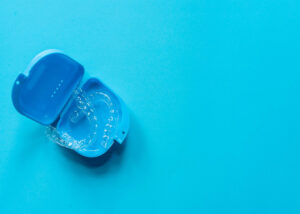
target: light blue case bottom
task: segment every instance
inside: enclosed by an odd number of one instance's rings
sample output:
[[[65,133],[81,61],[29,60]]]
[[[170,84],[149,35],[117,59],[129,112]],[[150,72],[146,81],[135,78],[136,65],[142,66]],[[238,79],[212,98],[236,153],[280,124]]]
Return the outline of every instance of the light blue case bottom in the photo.
[[[74,91],[73,98],[69,102],[62,114],[55,127],[49,127],[49,136],[51,140],[63,146],[74,150],[80,154],[87,157],[96,157],[102,155],[111,147],[114,142],[121,144],[124,140],[127,134],[129,126],[129,119],[127,109],[123,101],[96,78],[90,78],[82,85],[81,89],[77,89]]]

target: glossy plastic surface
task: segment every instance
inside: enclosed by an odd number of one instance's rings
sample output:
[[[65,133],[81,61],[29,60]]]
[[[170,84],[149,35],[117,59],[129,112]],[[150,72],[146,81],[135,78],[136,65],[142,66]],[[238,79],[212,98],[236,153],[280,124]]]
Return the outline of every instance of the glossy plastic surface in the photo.
[[[46,50],[35,57],[30,64],[25,72],[19,75],[16,80],[13,87],[12,98],[15,108],[22,114],[44,125],[51,125],[57,118],[70,97],[73,91],[79,84],[82,78],[84,72],[83,68],[80,64],[69,57],[56,50]]]
[[[127,135],[129,126],[129,118],[126,106],[120,98],[111,90],[96,78],[90,78],[81,82],[83,78],[84,69],[79,63],[57,50],[46,50],[35,57],[30,64],[25,72],[19,75],[14,84],[12,94],[12,98],[15,108],[22,114],[44,125],[48,125],[48,137],[56,143],[66,148],[71,149],[84,156],[89,157],[97,157],[107,152],[115,141],[121,144]]]

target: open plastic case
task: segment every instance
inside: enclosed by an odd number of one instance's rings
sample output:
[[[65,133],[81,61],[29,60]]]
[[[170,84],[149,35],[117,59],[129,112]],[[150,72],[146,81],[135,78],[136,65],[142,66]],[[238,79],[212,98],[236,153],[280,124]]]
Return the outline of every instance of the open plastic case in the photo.
[[[121,144],[124,140],[128,132],[129,124],[129,117],[127,109],[123,101],[111,90],[96,78],[89,78],[85,75],[83,66],[58,50],[46,50],[36,56],[32,61],[25,72],[20,74],[14,82],[12,93],[12,98],[15,108],[22,114],[43,125],[48,127],[47,135],[53,141],[64,147],[71,149],[84,156],[89,157],[97,157],[107,152],[114,142]]]

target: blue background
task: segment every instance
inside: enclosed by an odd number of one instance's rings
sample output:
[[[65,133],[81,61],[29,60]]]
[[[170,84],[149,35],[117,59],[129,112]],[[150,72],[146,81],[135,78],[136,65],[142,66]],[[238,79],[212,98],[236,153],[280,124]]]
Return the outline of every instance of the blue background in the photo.
[[[0,213],[112,213],[290,213],[300,213],[300,84],[300,63],[299,59],[300,43],[300,0],[223,0],[139,1],[97,0],[73,1],[59,0],[43,1],[39,0],[27,1],[0,0],[0,140]],[[44,127],[16,113],[10,98],[13,81],[37,53],[48,48],[59,48],[80,62],[92,76],[97,76],[124,99],[131,111],[131,129],[125,146],[117,149],[105,160],[89,161],[50,142],[44,137]]]

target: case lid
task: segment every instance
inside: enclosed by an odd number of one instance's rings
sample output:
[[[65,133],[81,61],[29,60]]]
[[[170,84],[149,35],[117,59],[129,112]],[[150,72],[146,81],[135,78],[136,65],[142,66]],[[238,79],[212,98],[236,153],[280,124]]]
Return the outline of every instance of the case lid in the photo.
[[[36,56],[29,65],[26,71],[18,76],[14,84],[12,94],[13,103],[16,109],[22,114],[44,125],[49,125],[55,122],[72,94],[73,90],[78,87],[83,76],[84,72],[83,66],[58,50],[46,50]]]

